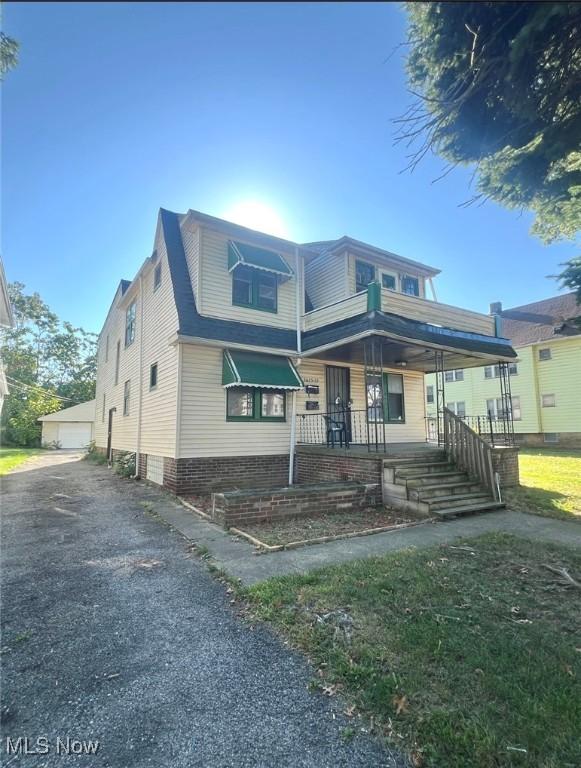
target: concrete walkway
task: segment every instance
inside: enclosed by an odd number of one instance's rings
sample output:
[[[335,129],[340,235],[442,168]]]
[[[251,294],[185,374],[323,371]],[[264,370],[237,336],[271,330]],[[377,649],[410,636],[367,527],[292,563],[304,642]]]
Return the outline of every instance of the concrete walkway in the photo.
[[[307,546],[301,548],[265,554],[257,554],[253,546],[244,540],[236,539],[217,526],[200,518],[185,507],[164,504],[163,508],[155,506],[156,512],[177,530],[197,545],[207,549],[214,565],[248,585],[276,576],[303,573],[310,570],[359,558],[374,556],[413,547],[426,547],[434,544],[449,543],[461,538],[470,537],[492,532],[504,532],[543,541],[581,547],[581,524],[504,510],[435,523],[430,523],[402,530]]]

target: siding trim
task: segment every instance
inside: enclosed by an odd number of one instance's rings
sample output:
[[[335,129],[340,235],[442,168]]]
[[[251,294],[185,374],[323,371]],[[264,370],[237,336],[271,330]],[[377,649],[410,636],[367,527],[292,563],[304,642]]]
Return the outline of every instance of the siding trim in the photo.
[[[182,373],[183,351],[183,345],[178,343],[177,383],[176,404],[176,418],[175,441],[175,457],[177,458],[179,454],[179,450],[181,435],[181,423],[182,401]]]

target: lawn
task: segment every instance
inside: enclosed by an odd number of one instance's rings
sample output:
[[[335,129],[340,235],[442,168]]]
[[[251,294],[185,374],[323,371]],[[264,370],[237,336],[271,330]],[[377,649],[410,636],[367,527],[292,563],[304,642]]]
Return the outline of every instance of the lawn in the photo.
[[[282,577],[244,590],[251,614],[273,623],[295,645],[307,653],[318,670],[315,685],[328,695],[342,695],[353,726],[345,735],[351,736],[361,727],[369,728],[411,754],[413,765],[444,768],[549,768],[581,766],[581,589],[562,584],[561,577],[544,566],[563,567],[581,582],[581,554],[572,549],[530,542],[505,535],[496,534],[419,551],[407,551],[333,567],[303,576]]]
[[[16,467],[30,457],[39,453],[41,449],[9,448],[0,448],[0,476],[7,474],[8,472]]]
[[[511,507],[519,510],[562,518],[581,520],[581,451],[553,451],[541,449],[520,449],[519,458],[521,488],[506,494]]]

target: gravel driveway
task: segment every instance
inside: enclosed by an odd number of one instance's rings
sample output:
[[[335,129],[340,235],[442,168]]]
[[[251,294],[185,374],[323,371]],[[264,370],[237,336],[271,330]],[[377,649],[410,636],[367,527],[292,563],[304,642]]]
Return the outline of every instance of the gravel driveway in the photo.
[[[133,766],[227,768],[339,767],[404,766],[365,734],[346,740],[344,730],[354,724],[340,713],[340,702],[308,691],[313,672],[303,658],[290,650],[264,626],[251,627],[238,617],[225,588],[210,576],[202,562],[189,552],[186,541],[147,512],[143,502],[173,503],[155,489],[123,480],[72,455],[53,453],[38,458],[2,480],[2,664],[3,670],[1,763],[5,766]],[[97,755],[64,755],[68,739],[99,742]],[[37,757],[7,753],[7,736],[14,746],[18,737],[28,737],[28,750],[45,749],[44,736],[48,753]],[[69,749],[84,749],[69,742]]]

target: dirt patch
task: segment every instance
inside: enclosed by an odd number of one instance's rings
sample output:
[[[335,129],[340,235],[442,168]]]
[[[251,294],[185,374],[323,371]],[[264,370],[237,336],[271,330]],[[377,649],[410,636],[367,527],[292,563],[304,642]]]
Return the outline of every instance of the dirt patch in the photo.
[[[411,518],[403,516],[388,508],[369,508],[356,511],[291,518],[245,526],[240,529],[270,546],[286,545],[293,542],[315,539],[322,537],[335,536],[358,532],[378,528],[388,528],[416,521]]]

